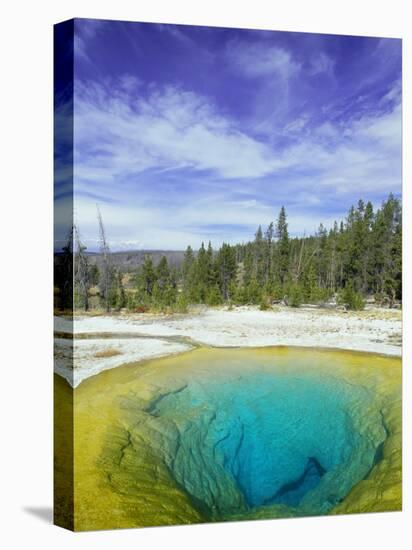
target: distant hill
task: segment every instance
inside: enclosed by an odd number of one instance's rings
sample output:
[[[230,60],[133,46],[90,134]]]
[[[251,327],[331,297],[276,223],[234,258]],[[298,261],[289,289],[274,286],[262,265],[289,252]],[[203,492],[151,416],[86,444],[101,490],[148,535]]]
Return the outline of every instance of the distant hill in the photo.
[[[170,267],[179,267],[183,261],[184,257],[184,251],[173,251],[167,250],[163,251],[159,250],[135,250],[131,251],[112,252],[110,256],[112,265],[124,272],[128,272],[133,271],[143,263],[146,255],[150,255],[155,265],[157,265],[162,256],[166,256]],[[99,253],[88,253],[90,265],[96,264],[99,268],[102,263],[102,255]]]

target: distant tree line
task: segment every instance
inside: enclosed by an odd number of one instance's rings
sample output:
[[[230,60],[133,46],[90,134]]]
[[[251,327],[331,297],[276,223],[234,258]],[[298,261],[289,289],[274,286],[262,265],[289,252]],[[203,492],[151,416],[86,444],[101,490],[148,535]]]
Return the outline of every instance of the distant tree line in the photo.
[[[259,227],[252,241],[234,245],[223,243],[219,249],[214,250],[210,242],[196,252],[188,245],[180,268],[170,267],[165,256],[155,266],[149,253],[143,263],[135,272],[128,287],[124,287],[122,273],[110,265],[110,254],[100,213],[99,218],[101,250],[104,260],[100,267],[88,264],[88,257],[78,235],[75,250],[75,306],[88,309],[90,289],[98,285],[101,304],[106,310],[127,308],[134,311],[161,310],[186,311],[188,304],[205,304],[211,306],[227,303],[234,304],[255,304],[265,309],[275,302],[282,301],[291,306],[297,306],[303,303],[321,304],[336,295],[338,302],[352,309],[363,309],[365,296],[373,295],[377,301],[390,306],[402,298],[402,233],[401,202],[391,194],[375,212],[371,203],[359,201],[356,207],[351,207],[344,221],[337,222],[328,230],[321,224],[314,236],[290,237],[286,209],[282,207],[276,220],[265,228]]]

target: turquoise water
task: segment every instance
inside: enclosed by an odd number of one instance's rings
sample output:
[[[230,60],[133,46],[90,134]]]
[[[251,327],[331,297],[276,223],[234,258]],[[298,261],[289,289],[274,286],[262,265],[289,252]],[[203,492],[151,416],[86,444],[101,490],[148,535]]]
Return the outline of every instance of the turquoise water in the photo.
[[[386,435],[378,411],[370,411],[371,396],[365,388],[351,385],[341,380],[323,375],[271,372],[257,367],[240,376],[229,375],[214,381],[212,377],[198,377],[178,390],[158,397],[146,411],[153,417],[153,428],[164,433],[164,460],[177,483],[184,488],[198,506],[206,508],[211,516],[224,517],[236,513],[266,506],[286,505],[302,513],[315,514],[325,513],[343,499],[356,482],[365,477],[376,462],[380,446]],[[375,431],[360,427],[359,417],[366,410]]]

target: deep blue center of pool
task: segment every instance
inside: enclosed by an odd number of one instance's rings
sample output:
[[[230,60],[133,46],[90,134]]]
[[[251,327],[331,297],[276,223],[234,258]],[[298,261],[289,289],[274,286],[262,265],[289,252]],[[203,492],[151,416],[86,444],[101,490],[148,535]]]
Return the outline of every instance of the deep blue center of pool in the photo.
[[[259,372],[216,381],[205,379],[196,380],[171,393],[163,395],[153,403],[148,410],[152,416],[162,421],[168,430],[170,443],[165,454],[165,461],[175,479],[193,498],[220,513],[229,513],[245,505],[247,509],[278,504],[295,507],[304,506],[312,513],[324,513],[341,501],[353,485],[365,476],[373,465],[377,445],[358,429],[355,415],[370,403],[370,394],[363,388],[354,386],[331,377],[305,376],[291,376]]]

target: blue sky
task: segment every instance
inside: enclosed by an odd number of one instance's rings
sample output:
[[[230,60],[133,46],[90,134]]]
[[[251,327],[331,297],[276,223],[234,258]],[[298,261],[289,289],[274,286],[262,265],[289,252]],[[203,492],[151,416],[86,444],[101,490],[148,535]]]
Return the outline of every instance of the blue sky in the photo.
[[[75,20],[74,169],[75,214],[83,239],[91,250],[97,247],[96,203],[100,204],[112,249],[183,249],[189,244],[195,247],[210,239],[216,247],[224,241],[233,243],[250,240],[259,224],[266,225],[276,218],[281,205],[285,205],[292,235],[312,234],[321,221],[328,226],[344,217],[350,205],[362,198],[377,205],[391,192],[401,194],[401,40],[388,39],[104,21]]]

